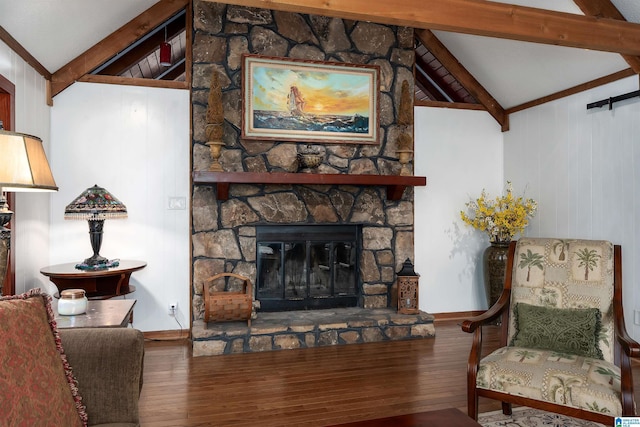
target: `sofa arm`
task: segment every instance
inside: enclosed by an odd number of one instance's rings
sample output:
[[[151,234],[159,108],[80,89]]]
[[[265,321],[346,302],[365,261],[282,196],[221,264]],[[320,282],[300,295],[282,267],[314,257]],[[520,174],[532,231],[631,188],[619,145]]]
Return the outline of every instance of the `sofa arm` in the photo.
[[[140,331],[132,328],[72,328],[59,330],[63,348],[78,384],[78,389],[89,418],[89,425],[112,423],[139,423],[138,403],[143,379],[144,338]]]

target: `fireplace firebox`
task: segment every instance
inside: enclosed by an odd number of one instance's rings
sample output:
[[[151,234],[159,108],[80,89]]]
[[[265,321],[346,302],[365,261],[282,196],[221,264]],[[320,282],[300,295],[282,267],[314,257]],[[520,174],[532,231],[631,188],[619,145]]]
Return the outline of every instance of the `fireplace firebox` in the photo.
[[[256,299],[260,301],[262,311],[276,311],[301,310],[357,306],[360,292],[358,259],[360,255],[361,229],[360,225],[266,225],[256,227],[257,265]]]

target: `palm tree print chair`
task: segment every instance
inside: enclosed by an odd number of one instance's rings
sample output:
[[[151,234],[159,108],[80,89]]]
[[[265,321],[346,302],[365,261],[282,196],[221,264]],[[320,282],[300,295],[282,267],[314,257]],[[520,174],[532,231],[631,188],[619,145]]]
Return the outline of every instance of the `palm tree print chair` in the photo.
[[[479,396],[500,400],[505,414],[511,414],[511,403],[612,425],[616,416],[631,416],[635,414],[630,357],[640,357],[640,346],[629,337],[625,329],[622,302],[621,248],[606,241],[533,238],[524,238],[510,244],[504,290],[497,302],[483,314],[463,322],[462,330],[475,334],[468,364],[468,414],[477,420]],[[482,324],[501,318],[501,348],[482,358]]]

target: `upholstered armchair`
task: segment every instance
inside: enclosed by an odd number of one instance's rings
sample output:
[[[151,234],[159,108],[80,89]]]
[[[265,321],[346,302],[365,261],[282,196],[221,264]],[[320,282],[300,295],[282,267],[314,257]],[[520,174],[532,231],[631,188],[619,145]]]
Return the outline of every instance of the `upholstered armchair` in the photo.
[[[72,328],[60,330],[61,341],[68,361],[78,382],[77,387],[88,415],[88,426],[111,427],[130,427],[139,426],[139,398],[143,383],[144,338],[141,331],[131,328]]]
[[[526,406],[611,425],[615,416],[631,416],[635,414],[630,358],[640,356],[640,346],[628,336],[625,328],[622,304],[621,248],[605,241],[540,238],[524,238],[510,244],[504,290],[498,301],[483,314],[462,322],[463,331],[475,334],[468,362],[468,415],[477,420],[479,397],[501,400],[504,414],[511,414],[511,404]],[[501,348],[482,358],[482,325],[497,319],[501,321]]]
[[[50,302],[50,296],[33,289],[24,294],[0,297],[0,398],[0,426],[53,426],[68,427],[99,426],[132,427],[140,425],[138,404],[143,380],[144,338],[142,332],[131,328],[75,328],[58,330]]]

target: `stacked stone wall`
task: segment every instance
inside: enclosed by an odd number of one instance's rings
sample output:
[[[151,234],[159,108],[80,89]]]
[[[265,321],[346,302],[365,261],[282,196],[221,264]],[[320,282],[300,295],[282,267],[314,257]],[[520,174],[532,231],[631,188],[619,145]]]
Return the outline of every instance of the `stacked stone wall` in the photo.
[[[408,81],[413,94],[414,29],[332,18],[220,4],[195,0],[194,5],[192,104],[193,135],[192,146],[192,170],[197,171],[209,170],[211,159],[205,135],[207,103],[212,72],[218,72],[222,88],[224,116],[224,146],[220,160],[225,171],[250,172],[292,172],[296,170],[298,153],[307,148],[307,144],[276,141],[241,140],[242,96],[242,54],[252,54],[320,61],[376,65],[380,70],[380,142],[376,145],[342,144],[311,144],[324,158],[316,173],[397,175],[401,169],[396,157],[397,141],[400,130],[397,120],[402,82]],[[199,185],[193,187],[192,200],[193,320],[203,319],[203,280],[223,270],[247,276],[255,283],[256,269],[255,226],[259,224],[362,224],[363,250],[360,261],[362,294],[360,306],[366,308],[388,307],[394,303],[392,289],[397,271],[406,258],[413,258],[413,191],[409,187],[400,201],[388,201],[383,187],[268,185],[231,185],[227,201],[217,201],[214,187]]]

